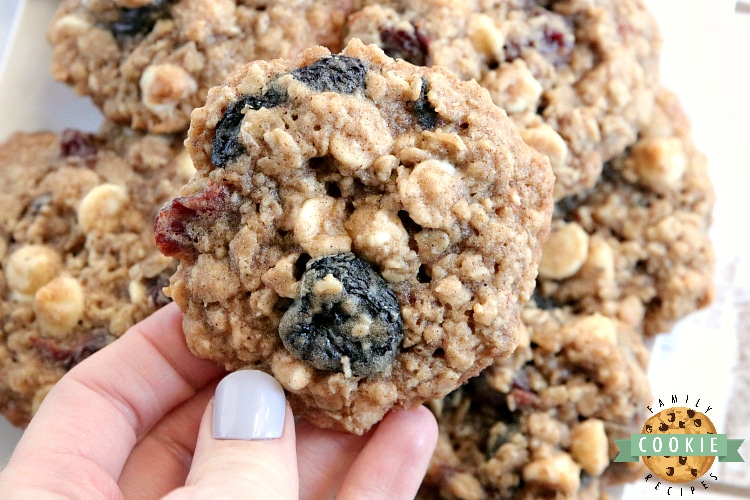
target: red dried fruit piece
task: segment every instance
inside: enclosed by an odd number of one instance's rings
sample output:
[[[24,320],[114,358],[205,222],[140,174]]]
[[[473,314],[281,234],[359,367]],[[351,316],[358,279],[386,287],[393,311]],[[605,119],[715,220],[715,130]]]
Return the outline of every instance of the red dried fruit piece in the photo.
[[[59,364],[63,369],[68,370],[107,345],[115,339],[106,329],[98,328],[79,338],[70,345],[62,345],[51,338],[35,337],[30,338],[30,343],[39,353],[43,357]]]
[[[557,65],[567,63],[570,58],[575,42],[572,33],[559,29],[565,25],[565,20],[553,17],[542,21],[543,17],[541,13],[537,17],[540,21],[529,26],[530,31],[527,36],[520,36],[510,37],[507,41],[505,47],[507,61],[511,61],[519,57],[523,57],[525,52],[529,50],[535,50],[553,64]]]
[[[513,387],[508,395],[508,407],[512,410],[534,408],[538,407],[539,403],[539,396],[534,392],[517,387]]]
[[[193,259],[196,253],[194,246],[195,241],[200,237],[201,229],[208,229],[219,216],[227,211],[230,197],[229,189],[224,185],[212,184],[203,191],[190,196],[175,198],[163,207],[156,216],[154,232],[156,245],[164,255],[182,259]],[[187,223],[199,218],[206,218],[205,222],[194,227]]]
[[[429,49],[429,38],[425,35],[415,26],[413,31],[399,30],[388,28],[383,28],[379,31],[381,42],[381,47],[386,54],[394,58],[399,58],[418,66],[425,66]]]
[[[60,152],[63,157],[69,157],[74,156],[86,159],[95,157],[98,151],[98,146],[94,137],[90,134],[72,129],[66,129],[61,133],[60,144]]]
[[[543,30],[542,37],[543,43],[537,49],[544,54],[555,56],[552,59],[554,63],[567,62],[574,45],[572,40],[565,37],[565,34],[546,25]]]

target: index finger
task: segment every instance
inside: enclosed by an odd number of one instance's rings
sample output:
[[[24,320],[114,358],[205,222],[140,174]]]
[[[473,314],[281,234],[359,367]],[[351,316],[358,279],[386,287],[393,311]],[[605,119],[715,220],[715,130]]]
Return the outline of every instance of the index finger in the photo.
[[[139,439],[173,408],[191,397],[209,382],[225,372],[217,365],[195,357],[187,347],[181,328],[181,315],[176,305],[170,304],[133,327],[118,340],[78,365],[59,381],[45,399],[23,436],[4,473],[6,481],[11,473],[14,482],[26,477],[30,486],[44,490],[48,484],[54,492],[66,487],[74,489],[76,497],[87,492],[118,496],[116,481],[130,452]]]

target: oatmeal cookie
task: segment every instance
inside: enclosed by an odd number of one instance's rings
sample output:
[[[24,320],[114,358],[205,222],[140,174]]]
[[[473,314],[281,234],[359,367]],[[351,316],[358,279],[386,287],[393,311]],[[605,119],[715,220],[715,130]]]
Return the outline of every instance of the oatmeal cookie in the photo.
[[[389,55],[420,65],[447,67],[465,80],[474,79],[489,90],[494,102],[505,110],[519,128],[526,142],[549,156],[556,177],[555,198],[559,199],[593,186],[600,174],[602,165],[636,142],[639,130],[650,120],[658,74],[659,35],[654,20],[640,0],[556,0],[548,1],[518,0],[489,1],[477,0],[363,0],[361,9],[348,16],[346,36],[379,45]]]
[[[518,349],[510,358],[499,361],[443,400],[430,403],[440,425],[439,441],[420,493],[422,498],[482,499],[488,498],[541,499],[599,499],[604,487],[633,477],[644,469],[639,463],[611,463],[618,452],[614,439],[625,439],[640,430],[651,397],[646,373],[648,354],[640,339],[640,334],[625,323],[597,314],[577,315],[566,309],[540,310],[532,304],[521,313],[527,332]]]
[[[162,256],[153,242],[153,220],[160,206],[174,195],[194,169],[179,139],[142,135],[113,126],[95,136],[71,130],[60,133],[16,133],[0,146],[0,207],[0,326],[0,409],[13,424],[24,426],[50,387],[72,366],[121,335],[126,329],[169,301],[162,291],[176,267],[176,260]]]
[[[517,345],[520,311],[533,290],[542,239],[546,238],[551,215],[553,177],[547,160],[525,144],[502,110],[493,105],[487,92],[474,82],[461,82],[445,69],[419,67],[387,57],[380,49],[354,41],[338,56],[320,47],[305,51],[297,61],[256,61],[232,75],[224,86],[210,90],[207,105],[195,111],[186,143],[198,173],[157,217],[156,238],[162,252],[181,259],[169,292],[185,313],[184,329],[192,351],[232,369],[251,367],[271,372],[285,387],[295,412],[319,425],[363,433],[394,406],[408,407],[445,395],[497,359],[512,352]]]
[[[560,201],[556,204],[551,235],[544,248],[537,293],[559,304],[566,304],[581,312],[598,312],[617,317],[650,335],[669,331],[675,321],[712,301],[714,252],[708,234],[714,197],[704,155],[697,151],[690,137],[689,123],[676,97],[662,88],[658,93],[652,122],[640,131],[638,141],[623,154],[614,158],[604,166],[604,173],[593,188]]]
[[[354,0],[63,0],[49,28],[48,38],[53,48],[51,71],[56,79],[72,86],[79,95],[89,95],[109,120],[158,133],[169,133],[187,130],[192,109],[204,104],[208,88],[221,83],[228,74],[239,66],[252,60],[291,57],[304,48],[320,44],[338,51],[341,40],[341,28]]]

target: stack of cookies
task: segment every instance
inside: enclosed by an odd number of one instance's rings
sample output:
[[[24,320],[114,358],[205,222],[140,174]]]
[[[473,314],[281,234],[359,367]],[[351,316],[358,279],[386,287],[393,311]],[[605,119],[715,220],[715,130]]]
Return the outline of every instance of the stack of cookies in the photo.
[[[25,425],[50,387],[71,367],[121,335],[128,327],[173,299],[183,309],[185,333],[191,350],[230,369],[255,368],[273,374],[285,388],[295,413],[322,427],[365,433],[391,408],[427,404],[440,422],[440,440],[420,493],[424,498],[600,498],[607,486],[632,478],[637,468],[614,463],[615,441],[639,430],[650,399],[645,338],[668,331],[676,320],[711,302],[713,257],[708,234],[713,197],[705,160],[691,142],[688,122],[674,96],[659,85],[659,31],[640,0],[372,0],[63,0],[47,34],[53,47],[52,74],[98,104],[107,119],[99,133],[16,134],[0,148],[0,177],[7,186],[0,222],[0,409],[15,425]]]

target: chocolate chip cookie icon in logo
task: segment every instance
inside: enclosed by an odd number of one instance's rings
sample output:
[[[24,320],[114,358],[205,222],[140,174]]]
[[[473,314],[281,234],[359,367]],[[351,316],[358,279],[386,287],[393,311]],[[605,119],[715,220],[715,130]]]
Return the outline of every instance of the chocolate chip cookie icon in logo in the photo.
[[[714,462],[716,456],[680,456],[679,451],[675,447],[675,452],[670,451],[669,444],[669,435],[682,435],[717,434],[716,428],[709,418],[703,413],[686,407],[674,407],[660,411],[648,419],[642,428],[642,434],[665,435],[663,440],[654,440],[653,450],[655,453],[659,442],[667,444],[661,448],[664,455],[643,456],[643,462],[655,475],[667,481],[674,483],[688,482],[700,478],[710,469]]]
[[[672,488],[668,483],[677,483],[682,494],[682,484],[697,481],[684,487],[692,493],[698,489],[708,489],[709,479],[718,480],[716,473],[709,473],[717,458],[719,462],[745,462],[738,450],[745,439],[731,439],[725,434],[718,433],[715,425],[706,414],[713,408],[707,405],[704,412],[697,411],[699,398],[693,408],[682,406],[667,407],[660,398],[657,405],[662,409],[655,414],[650,405],[646,407],[652,414],[645,422],[640,434],[632,434],[629,439],[615,439],[620,451],[613,462],[637,462],[641,460],[650,472],[644,479],[647,483],[650,479],[657,491],[664,482],[668,496]],[[678,396],[672,395],[672,404],[677,403]]]

